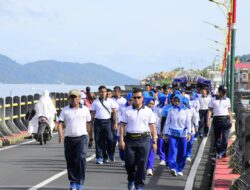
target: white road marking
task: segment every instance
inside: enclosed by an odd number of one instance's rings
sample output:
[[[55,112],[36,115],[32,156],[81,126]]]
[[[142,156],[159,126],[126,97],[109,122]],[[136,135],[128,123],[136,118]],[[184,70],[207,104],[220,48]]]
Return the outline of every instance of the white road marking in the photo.
[[[28,144],[33,142],[36,140],[30,140],[32,141],[28,141],[23,143],[17,144],[19,145],[14,145],[2,148],[0,150],[1,151],[13,148],[24,144]]]
[[[36,190],[41,188],[45,186],[55,180],[59,178],[67,173],[67,170],[66,169],[61,172],[57,174],[56,174],[53,176],[34,186],[28,189],[29,190]],[[85,160],[88,162],[95,158],[95,154],[92,155]]]
[[[195,176],[202,157],[204,150],[208,137],[207,138],[203,138],[203,139],[199,148],[198,153],[192,166],[188,177],[186,182],[185,189],[183,190],[192,190],[193,188]],[[209,136],[210,131],[209,129],[209,133],[206,135]]]
[[[15,145],[8,146],[3,148],[0,148],[0,152],[1,151],[9,149],[20,146],[21,145],[29,144],[36,141],[37,140],[32,140],[28,141]],[[59,134],[56,132],[54,133],[52,134],[54,135]]]

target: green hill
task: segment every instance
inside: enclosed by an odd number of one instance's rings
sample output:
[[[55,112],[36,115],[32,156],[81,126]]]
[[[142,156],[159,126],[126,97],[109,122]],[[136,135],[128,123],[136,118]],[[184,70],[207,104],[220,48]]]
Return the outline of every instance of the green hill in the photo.
[[[63,62],[51,60],[46,60],[29,63],[21,65],[7,57],[3,55],[0,55],[0,68],[1,72],[0,79],[0,83],[22,83],[45,84],[65,84],[88,85],[99,85],[103,84],[108,85],[122,85],[139,84],[139,81],[118,72],[116,72],[108,68],[97,64],[91,63],[87,63],[83,64],[70,62]]]

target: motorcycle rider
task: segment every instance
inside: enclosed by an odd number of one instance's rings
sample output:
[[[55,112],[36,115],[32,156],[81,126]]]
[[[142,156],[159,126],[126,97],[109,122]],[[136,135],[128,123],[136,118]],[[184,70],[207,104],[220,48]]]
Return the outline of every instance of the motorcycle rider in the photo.
[[[49,91],[45,90],[36,104],[34,110],[35,110],[35,114],[31,120],[30,119],[28,127],[28,131],[30,134],[34,134],[38,133],[38,127],[39,129],[38,123],[39,117],[44,117],[46,118],[51,131],[52,132],[55,126],[55,121],[54,123],[56,113],[57,113],[55,106],[52,100],[49,95]]]

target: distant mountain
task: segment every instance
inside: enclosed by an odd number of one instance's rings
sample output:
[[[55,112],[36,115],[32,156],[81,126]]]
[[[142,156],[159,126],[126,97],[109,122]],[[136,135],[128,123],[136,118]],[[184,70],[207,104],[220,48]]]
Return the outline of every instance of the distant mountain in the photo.
[[[16,62],[5,56],[0,54],[0,72],[1,70],[0,79],[0,83],[18,83],[51,84],[65,84],[88,85],[102,85],[100,84],[109,85],[122,85],[139,84],[139,80],[134,79],[125,75],[114,71],[106,67],[92,63],[87,63],[83,64],[70,62],[61,62],[53,60],[46,60],[29,63],[21,65]]]

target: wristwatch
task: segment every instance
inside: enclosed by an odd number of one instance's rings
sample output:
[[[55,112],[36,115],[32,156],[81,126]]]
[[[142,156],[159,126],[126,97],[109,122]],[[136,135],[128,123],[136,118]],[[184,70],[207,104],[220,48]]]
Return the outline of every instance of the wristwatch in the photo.
[[[156,141],[152,141],[153,144],[157,144],[157,142]]]

